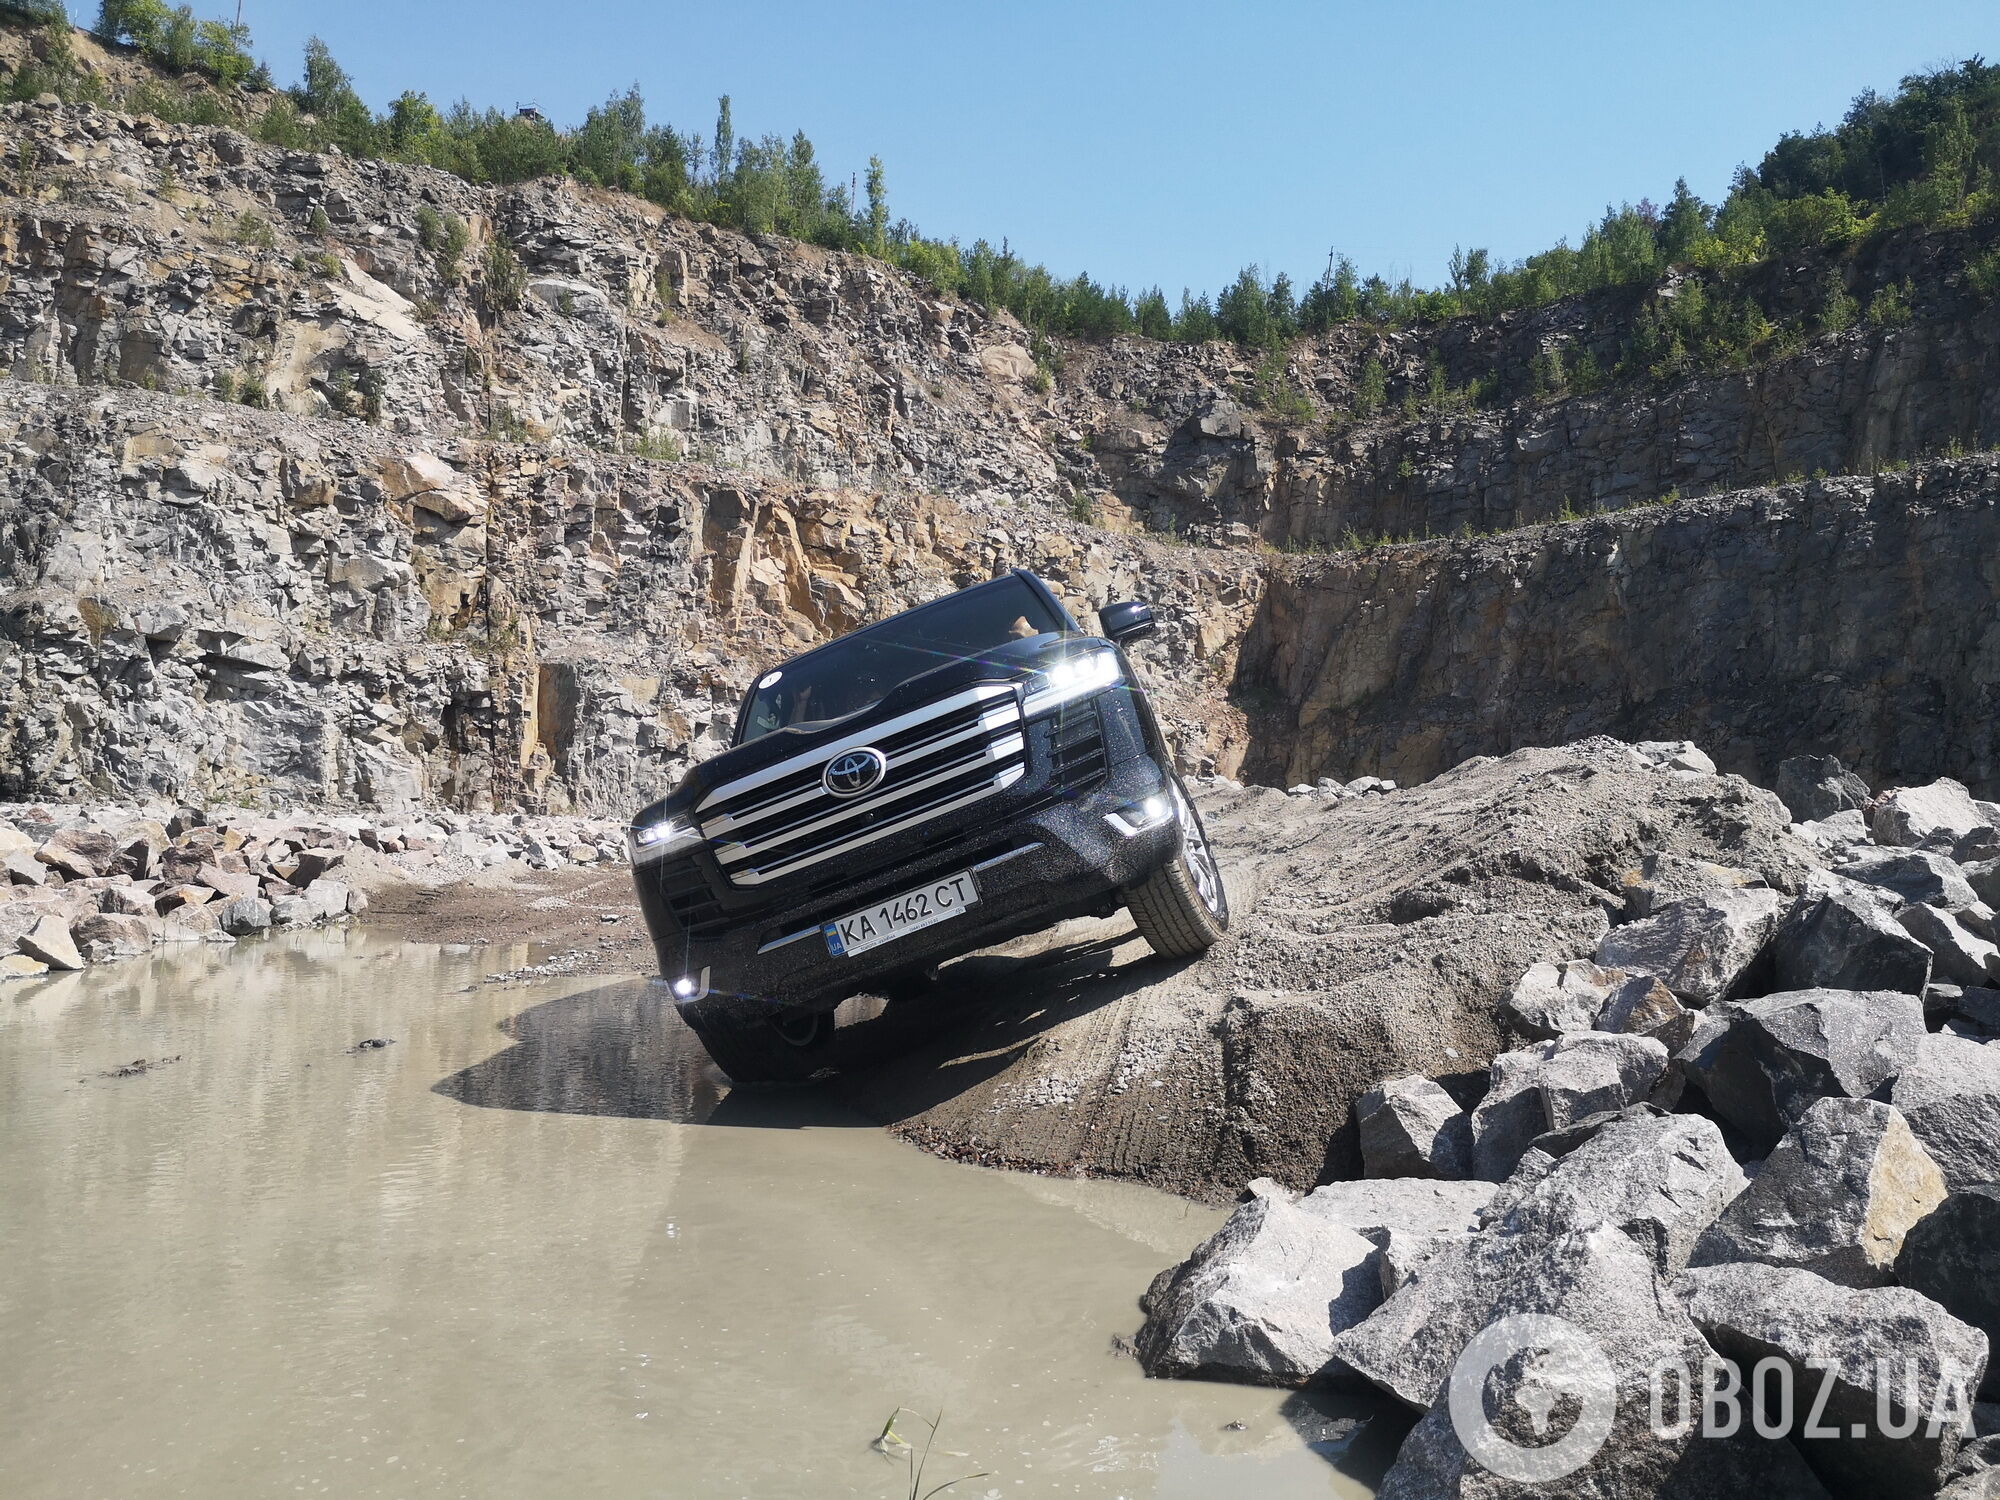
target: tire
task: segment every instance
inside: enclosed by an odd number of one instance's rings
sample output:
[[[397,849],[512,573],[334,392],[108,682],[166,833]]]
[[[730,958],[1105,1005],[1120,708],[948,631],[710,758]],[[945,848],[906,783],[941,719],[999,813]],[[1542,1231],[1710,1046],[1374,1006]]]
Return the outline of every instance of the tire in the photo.
[[[789,1017],[755,1022],[746,1026],[715,1026],[682,1016],[715,1064],[737,1084],[805,1082],[830,1062],[835,1021],[833,1012],[795,1012]]]
[[[1230,922],[1227,895],[1198,813],[1176,779],[1172,787],[1181,835],[1175,850],[1149,879],[1127,891],[1127,905],[1136,927],[1157,955],[1169,958],[1193,957],[1206,951],[1224,934]]]

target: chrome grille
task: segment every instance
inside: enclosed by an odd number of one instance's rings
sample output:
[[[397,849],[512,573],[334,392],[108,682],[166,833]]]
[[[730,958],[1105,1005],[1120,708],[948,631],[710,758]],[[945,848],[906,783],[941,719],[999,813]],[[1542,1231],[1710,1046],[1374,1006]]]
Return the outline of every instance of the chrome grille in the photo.
[[[754,886],[789,876],[990,796],[1017,782],[1026,772],[1026,748],[1018,693],[1012,683],[983,683],[716,788],[695,807],[701,829],[731,885]],[[880,784],[859,796],[835,797],[820,780],[827,763],[848,750],[866,746],[881,751],[888,764]]]

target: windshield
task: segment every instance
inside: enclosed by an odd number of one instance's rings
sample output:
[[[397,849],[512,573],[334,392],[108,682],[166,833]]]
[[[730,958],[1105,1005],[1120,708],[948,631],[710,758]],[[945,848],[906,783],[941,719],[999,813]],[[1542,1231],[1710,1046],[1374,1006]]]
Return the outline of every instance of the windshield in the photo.
[[[739,742],[747,742],[779,729],[840,719],[872,706],[899,684],[935,667],[1039,634],[1062,631],[1066,625],[1038,592],[1024,580],[1012,576],[931,603],[857,632],[764,676],[752,695]]]

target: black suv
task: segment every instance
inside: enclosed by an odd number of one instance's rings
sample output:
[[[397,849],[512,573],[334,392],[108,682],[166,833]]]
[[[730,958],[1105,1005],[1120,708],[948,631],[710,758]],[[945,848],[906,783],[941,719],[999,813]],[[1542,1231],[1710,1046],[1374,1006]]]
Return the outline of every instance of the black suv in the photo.
[[[732,748],[689,771],[676,792],[642,811],[629,830],[634,879],[665,985],[716,1063],[738,1081],[803,1080],[827,1062],[835,1005],[854,993],[900,998],[920,990],[938,963],[1081,914],[1111,915],[1122,904],[1156,953],[1181,957],[1205,951],[1228,926],[1227,897],[1198,815],[1175,773],[1149,704],[1119,646],[1153,630],[1152,609],[1141,603],[1110,604],[1100,611],[1101,636],[1086,632],[1038,577],[1019,570],[873,624],[763,674],[740,706]]]

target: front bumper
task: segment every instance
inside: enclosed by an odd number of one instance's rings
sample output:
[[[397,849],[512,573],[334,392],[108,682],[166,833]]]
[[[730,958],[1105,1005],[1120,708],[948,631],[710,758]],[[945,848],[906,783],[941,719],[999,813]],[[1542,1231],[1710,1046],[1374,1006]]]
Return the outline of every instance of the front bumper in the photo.
[[[639,895],[655,940],[660,973],[684,1011],[707,1025],[747,1024],[783,1008],[827,1009],[872,985],[1092,911],[1152,874],[1177,845],[1178,827],[1173,818],[1135,831],[1122,812],[1167,789],[1160,769],[1140,758],[1113,768],[1106,781],[1088,792],[958,839],[947,848],[880,870],[807,910],[728,933],[711,941],[688,940],[669,919],[663,924],[642,878]],[[856,956],[837,957],[828,950],[820,924],[963,869],[971,869],[981,898],[960,916],[905,935]]]

